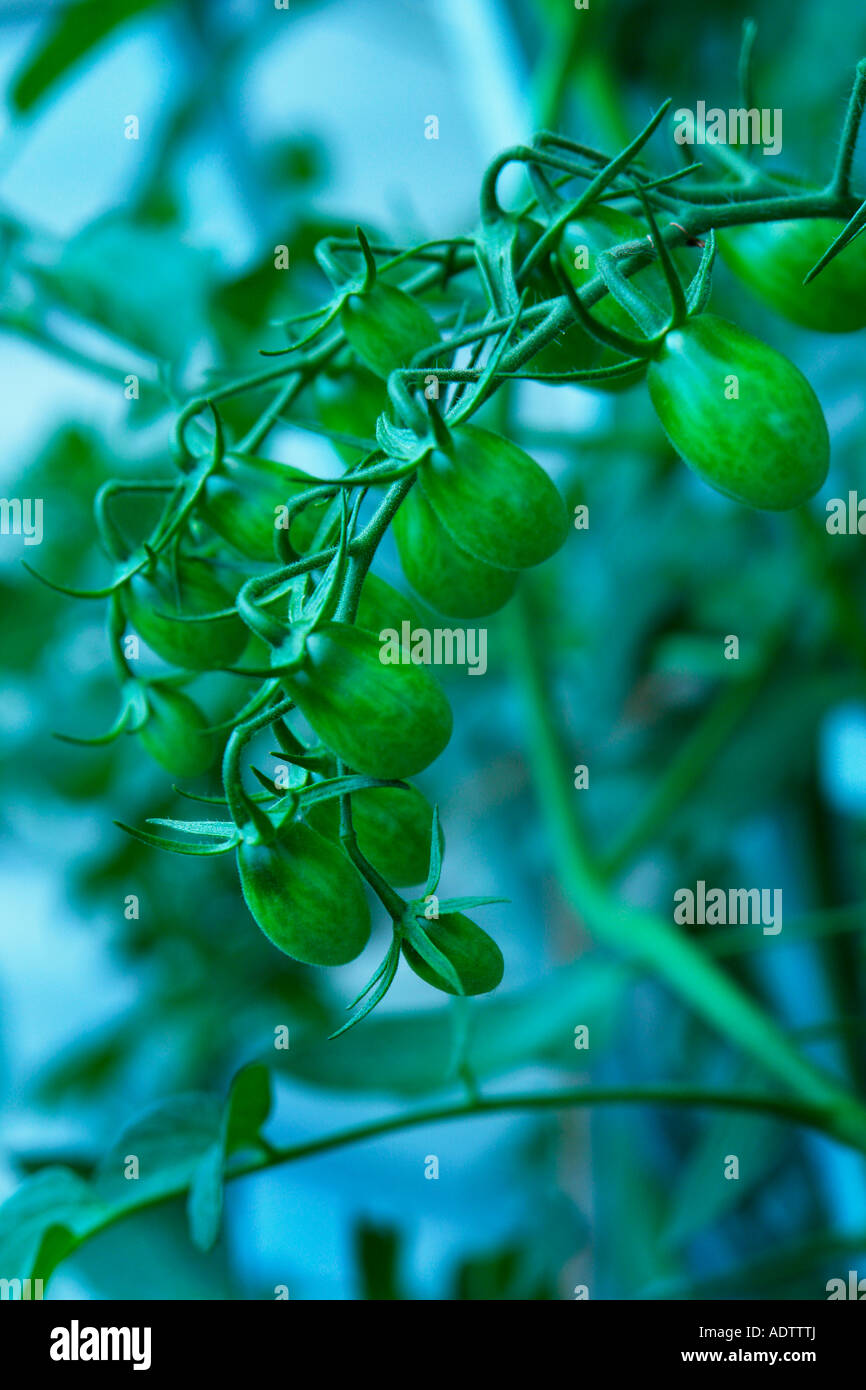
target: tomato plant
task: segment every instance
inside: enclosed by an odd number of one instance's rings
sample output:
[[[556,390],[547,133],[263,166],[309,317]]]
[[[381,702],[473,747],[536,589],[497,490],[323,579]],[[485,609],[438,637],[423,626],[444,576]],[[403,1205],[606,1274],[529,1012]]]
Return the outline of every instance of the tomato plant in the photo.
[[[862,195],[854,191],[854,149],[866,99],[866,63],[859,64],[826,184],[764,173],[758,152],[739,140],[672,167],[668,102],[634,136],[608,131],[598,149],[540,122],[530,143],[507,146],[480,176],[479,217],[389,239],[315,211],[294,228],[291,275],[282,242],[197,288],[185,245],[171,293],[150,304],[151,267],[169,259],[180,188],[157,162],[128,229],[135,267],[119,312],[103,280],[119,245],[110,214],[49,262],[10,219],[1,227],[10,259],[8,327],[77,367],[90,349],[54,333],[50,303],[116,341],[128,326],[149,370],[122,375],[138,436],[115,469],[107,442],[91,478],[66,440],[52,485],[88,495],[39,572],[48,587],[109,608],[103,664],[92,659],[101,628],[69,641],[46,593],[32,650],[83,677],[62,705],[120,706],[106,732],[87,738],[57,730],[62,744],[120,745],[140,776],[141,797],[106,758],[102,789],[117,811],[133,890],[122,884],[129,959],[154,961],[173,1022],[197,1010],[188,1068],[228,1075],[251,1042],[292,1027],[286,1074],[326,1085],[347,1066],[368,1090],[399,1095],[452,1086],[458,1098],[424,1113],[425,1123],[496,1109],[478,1083],[524,1063],[580,1066],[579,1087],[508,1093],[501,1109],[529,1110],[629,1101],[734,1110],[777,1126],[783,1120],[864,1153],[866,1118],[856,1068],[820,1067],[750,983],[751,960],[731,971],[721,957],[740,949],[675,925],[640,895],[692,849],[707,863],[729,864],[728,814],[754,764],[756,796],[784,763],[809,812],[799,836],[818,845],[816,880],[830,885],[834,863],[807,734],[819,746],[821,700],[861,697],[864,652],[855,561],[827,558],[816,497],[849,445],[825,420],[826,365],[803,346],[765,315],[764,338],[746,331],[715,273],[717,247],[738,282],[789,323],[840,335],[866,328]],[[614,1007],[637,979],[683,1010],[697,1051],[719,1072],[755,1069],[764,1090],[596,1084],[583,1078],[582,1029],[600,1049]],[[142,1201],[156,1206],[187,1190],[196,1243],[209,1247],[219,1231],[222,1181],[304,1155],[261,1136],[271,1097],[258,1061],[236,1075],[202,1152]],[[74,1187],[71,1215],[51,1209],[17,1245],[34,1269],[136,1209],[134,1198],[106,1201],[95,1166]],[[488,931],[478,923],[490,861],[484,826],[462,810],[474,760],[485,762],[488,802],[504,807],[498,873],[505,879],[514,844],[532,865],[531,892]],[[593,950],[559,967],[531,1000],[510,987],[526,961],[526,903],[544,941],[561,953],[559,921],[571,908]],[[209,298],[223,338],[173,351],[174,316],[195,293]],[[396,979],[433,1000],[421,1045],[406,1045],[406,1019],[381,1004]],[[140,915],[141,882],[168,855],[187,856],[178,907],[161,880]],[[461,653],[489,634],[493,679],[463,682]],[[322,977],[369,951],[373,973],[338,1019],[351,974]],[[723,825],[690,824],[692,790],[711,781]],[[786,685],[802,654],[815,660],[800,710]],[[714,1131],[690,1171],[698,1182],[730,1140]],[[843,933],[834,912],[799,927],[803,940]],[[716,637],[747,622],[739,668]],[[195,955],[205,983],[182,998],[182,960]],[[734,737],[763,699],[766,718],[751,742]],[[610,93],[600,65],[593,77],[601,128]],[[840,952],[832,976],[846,987],[857,962]],[[745,560],[727,567],[727,538],[749,541]],[[439,896],[457,861],[463,896]],[[821,598],[801,624],[796,603],[804,592]],[[535,782],[543,816],[517,801]],[[269,152],[283,172],[312,163]],[[55,780],[88,795],[66,765]],[[562,44],[560,87],[577,49]],[[522,701],[516,716],[505,692],[510,677]],[[414,1124],[407,1110],[379,1129]],[[115,387],[116,363],[96,362]],[[30,84],[51,78],[44,58]]]

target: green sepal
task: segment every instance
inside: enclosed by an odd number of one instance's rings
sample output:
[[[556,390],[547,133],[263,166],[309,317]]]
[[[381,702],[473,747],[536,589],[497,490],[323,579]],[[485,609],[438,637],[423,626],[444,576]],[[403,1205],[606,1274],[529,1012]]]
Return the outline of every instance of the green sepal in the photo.
[[[517,331],[529,291],[528,288],[521,293],[510,323],[499,339],[489,360],[471,391],[468,392],[451,418],[451,425],[459,424],[472,415],[484,401],[488,387],[493,380],[500,366],[502,360]],[[447,451],[449,442],[438,445]],[[428,403],[432,418],[434,414],[432,403]],[[436,428],[434,417],[434,433]]]
[[[809,271],[804,278],[803,284],[807,285],[852,241],[866,228],[866,201],[864,201],[837,237],[833,241],[819,260]]]
[[[413,430],[393,424],[384,413],[379,415],[376,422],[376,439],[380,448],[388,457],[408,463],[416,461],[425,453],[428,446],[421,441]]]
[[[76,590],[52,581],[40,573],[26,561],[22,560],[22,565],[28,573],[49,589],[67,596],[79,599],[101,599],[109,597],[125,584],[141,566],[134,570],[124,571],[113,580],[111,584],[103,588],[87,590]]]
[[[196,794],[190,793],[176,784],[172,784],[172,790],[177,794],[186,799],[194,802],[213,805],[228,806],[227,798],[223,796]],[[260,801],[271,799],[261,793],[253,793],[253,798]]]
[[[185,821],[168,818],[147,818],[147,823],[174,829],[190,835],[196,834],[219,838],[225,837],[228,832],[234,833],[235,828],[232,820],[218,821]]]
[[[334,1040],[362,1021],[383,999],[393,983],[400,961],[401,938],[399,934],[395,934],[385,958],[367,985],[350,1007],[354,1007],[361,999],[365,1000],[347,1022],[329,1036],[329,1041]]]
[[[710,229],[701,257],[699,267],[686,292],[687,309],[689,316],[703,312],[709,302],[712,286],[712,274],[717,252],[716,238],[714,229]]]
[[[277,789],[273,781],[268,776],[252,764],[250,770],[272,799],[282,799],[283,792]]]
[[[187,614],[169,613],[159,609],[153,609],[156,617],[174,622],[194,624],[211,622],[235,617],[237,613],[236,607],[232,606],[222,609],[204,613]]]
[[[649,355],[646,342],[628,336],[607,325],[601,323],[584,305],[579,295],[555,258],[551,258],[552,269],[560,284],[578,321],[592,337],[630,358],[643,358]]]
[[[217,724],[208,727],[208,732],[217,733],[232,729],[239,724],[244,722],[257,713],[280,687],[277,679],[270,679],[265,681],[261,687],[241,709],[228,719]],[[180,674],[186,677],[186,672]]]
[[[303,769],[314,772],[321,771],[330,766],[332,759],[330,754],[326,752],[305,754],[301,755],[288,753],[279,749],[270,751],[270,756],[281,760]]]
[[[442,867],[442,837],[440,831],[438,802],[433,809],[430,856],[427,880],[425,888],[425,896],[436,892],[441,875]]]
[[[90,737],[80,737],[54,732],[53,737],[65,743],[80,746],[102,746],[114,742],[124,733],[134,733],[142,726],[148,715],[147,707],[141,692],[137,691],[134,696],[130,695],[126,698],[118,715],[111,727],[103,734]]]
[[[481,906],[510,903],[509,899],[499,897],[477,896],[466,896],[439,900],[438,906],[440,916],[450,913],[455,913]]]
[[[205,856],[223,854],[237,847],[238,837],[236,836],[222,845],[214,846],[206,846],[172,840],[165,837],[157,836],[129,826],[122,822],[115,820],[114,824],[139,841],[149,846],[181,854]]]
[[[455,994],[460,995],[464,993],[462,983],[452,963],[433,943],[424,930],[417,915],[417,904],[410,904],[403,918],[403,940],[409,944],[433,971],[447,981],[453,986]]]
[[[370,788],[383,787],[391,787],[401,789],[409,789],[409,784],[401,780],[385,780],[359,774],[352,774],[318,782],[304,789],[301,793],[301,802],[302,808]]]
[[[329,623],[334,617],[339,603],[348,565],[349,512],[347,494],[343,491],[340,495],[341,505],[341,527],[337,551],[320,583],[314,592],[309,604],[305,605],[302,623],[305,637]]]

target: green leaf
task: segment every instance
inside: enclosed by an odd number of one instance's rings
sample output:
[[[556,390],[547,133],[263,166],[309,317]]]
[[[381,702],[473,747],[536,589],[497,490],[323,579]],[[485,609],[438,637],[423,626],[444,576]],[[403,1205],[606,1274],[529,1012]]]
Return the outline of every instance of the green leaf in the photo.
[[[43,1235],[33,1264],[32,1277],[47,1281],[57,1266],[75,1249],[77,1242],[75,1235],[67,1226],[58,1223],[50,1225]]]
[[[629,976],[625,970],[600,957],[590,957],[561,968],[521,990],[470,1003],[465,1064],[476,1078],[504,1074],[531,1061],[546,1060],[573,1071],[586,1065],[588,1054],[575,1050],[575,1028],[583,1023],[590,1028],[592,1057],[596,1057],[610,1031]],[[317,1087],[363,1094],[418,1095],[452,1084],[453,1011],[450,1007],[368,1018],[363,1028],[335,1041],[305,1042],[280,1059],[282,1070]]]
[[[108,1151],[91,1184],[99,1201],[106,1206],[130,1209],[188,1187],[202,1155],[219,1138],[224,1107],[219,1097],[202,1093],[189,1093],[168,1098],[152,1107],[126,1129]],[[133,1156],[137,1160],[138,1178],[126,1177]]]
[[[16,74],[10,92],[11,104],[21,113],[27,112],[50,91],[61,78],[121,24],[154,5],[155,0],[80,0],[58,7],[55,20],[41,30],[36,44]]]
[[[228,1099],[201,1093],[173,1096],[155,1105],[128,1127],[111,1147],[89,1181],[62,1167],[47,1168],[27,1179],[0,1208],[0,1267],[4,1278],[48,1278],[53,1269],[82,1243],[104,1227],[136,1211],[188,1191],[187,1209],[191,1236],[199,1249],[209,1249],[217,1237],[221,1216],[224,1167],[227,1153],[254,1143],[271,1107],[270,1084],[266,1067],[259,1063],[243,1068],[234,1079]]]
[[[227,1106],[226,1125],[226,1152],[230,1153],[254,1143],[259,1139],[259,1131],[269,1116],[272,1104],[271,1076],[268,1067],[261,1063],[253,1063],[241,1069],[234,1078]]]

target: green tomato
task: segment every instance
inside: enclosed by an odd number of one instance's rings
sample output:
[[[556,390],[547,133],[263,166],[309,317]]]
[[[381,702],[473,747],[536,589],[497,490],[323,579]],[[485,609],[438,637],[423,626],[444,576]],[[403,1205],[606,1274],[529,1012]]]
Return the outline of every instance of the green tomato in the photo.
[[[377,280],[369,290],[349,295],[340,309],[340,322],[347,339],[361,361],[379,377],[386,379],[394,369],[408,366],[415,355],[423,349],[439,341],[439,333],[436,325],[425,306],[398,288]]]
[[[215,531],[243,554],[254,560],[275,561],[275,525],[277,510],[314,486],[317,480],[287,466],[265,458],[236,456],[226,458],[216,473],[208,480],[200,514]],[[304,509],[292,526],[294,548],[308,549],[316,529],[318,508],[311,506]]]
[[[216,741],[201,710],[186,694],[163,682],[152,682],[147,686],[146,699],[150,715],[138,734],[140,742],[154,759],[170,772],[183,777],[195,777],[210,769],[216,753]]]
[[[425,960],[415,947],[405,940],[402,945],[403,954],[412,970],[430,985],[449,994],[478,995],[494,990],[502,980],[504,969],[503,957],[497,943],[471,919],[460,913],[447,913],[438,919],[423,923],[423,931],[430,941],[450,962],[462,986],[460,991]]]
[[[351,795],[353,826],[359,848],[365,857],[390,885],[401,887],[423,883],[426,879],[429,865],[433,809],[423,794],[414,787],[404,788],[367,788]],[[308,822],[333,841],[339,838],[340,820],[338,801],[332,800],[314,804],[305,814]],[[440,828],[440,848],[444,848],[444,837]]]
[[[441,525],[463,550],[485,564],[513,570],[536,565],[551,556],[563,544],[569,528],[563,499],[545,472],[525,451],[496,433],[470,425],[460,425],[453,431],[449,453],[437,448],[426,456],[418,471],[418,484]]]
[[[419,596],[439,612],[451,617],[475,618],[489,615],[501,608],[510,598],[516,586],[519,572],[495,567],[477,559],[459,546],[441,523],[420,488],[415,485],[397,511],[392,527],[401,563],[408,582]]]
[[[334,377],[321,372],[315,379],[315,406],[319,420],[328,430],[374,442],[377,417],[386,409],[388,402],[387,392],[381,378],[361,366],[355,366]],[[334,440],[332,446],[345,463],[355,463],[361,455],[359,448]]]
[[[267,844],[244,840],[238,848],[237,857],[242,890],[247,906],[261,930],[278,949],[302,963],[319,966],[338,966],[355,959],[366,945],[370,932],[370,913],[360,876],[343,851],[306,824],[295,821],[282,828],[275,843]]]
[[[232,666],[246,648],[249,634],[239,617],[234,615],[203,622],[183,622],[182,616],[214,612],[233,607],[233,597],[214,577],[205,562],[187,559],[179,561],[177,568],[178,581],[176,590],[171,576],[159,569],[149,577],[144,571],[136,575],[122,589],[122,602],[126,615],[144,641],[164,660],[180,668],[201,670]]]
[[[804,286],[803,279],[843,229],[844,222],[826,219],[780,221],[728,228],[717,233],[720,253],[737,275],[761,300],[790,321],[807,328],[829,333],[853,332],[866,326],[866,239],[857,238],[823,269],[813,282]]]
[[[704,313],[667,334],[649,369],[648,384],[652,402],[670,442],[687,464],[713,488],[748,505],[769,510],[786,510],[804,502],[822,486],[829,466],[829,438],[822,409],[809,383],[792,362],[768,345],[718,317]],[[736,377],[738,398],[730,399]]]
[[[450,706],[440,686],[426,670],[414,664],[384,664],[380,659],[380,641],[373,633],[335,621],[308,637],[304,666],[282,678],[285,687],[323,743],[355,771],[383,779],[401,779],[418,773],[441,754],[451,735],[453,721]],[[274,662],[280,662],[279,650],[275,649]]]
[[[423,628],[426,621],[413,601],[375,573],[368,573],[363,582],[355,622],[356,626],[378,635],[386,628],[402,632],[402,622],[408,621],[411,629]]]

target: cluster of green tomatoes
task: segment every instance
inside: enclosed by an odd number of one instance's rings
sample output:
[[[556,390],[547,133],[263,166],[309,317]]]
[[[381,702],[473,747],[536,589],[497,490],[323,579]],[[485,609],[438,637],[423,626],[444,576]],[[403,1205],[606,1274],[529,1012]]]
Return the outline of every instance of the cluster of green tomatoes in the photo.
[[[261,455],[262,430],[253,446],[227,440],[216,393],[190,413],[213,416],[207,450],[195,452],[179,434],[178,479],[106,484],[96,501],[97,521],[116,570],[110,584],[79,596],[109,598],[112,651],[122,689],[119,718],[99,743],[130,733],[176,778],[198,778],[222,755],[222,796],[184,795],[209,804],[215,820],[154,820],[160,831],[127,829],[148,844],[187,855],[235,854],[244,901],[260,928],[279,950],[308,965],[336,966],[357,958],[371,934],[368,888],[376,893],[392,919],[392,940],[352,1022],[382,998],[402,958],[429,984],[455,995],[493,990],[504,974],[500,948],[463,910],[489,899],[437,900],[443,842],[434,808],[410,782],[446,748],[453,725],[447,697],[428,669],[380,661],[380,631],[424,624],[416,604],[452,620],[491,615],[511,597],[521,572],[552,556],[569,534],[565,504],[545,472],[521,447],[469,419],[510,376],[581,381],[592,389],[620,391],[645,380],[662,427],[681,458],[712,487],[750,506],[775,510],[795,507],[822,486],[828,467],[828,435],[820,404],[800,371],[782,354],[706,310],[715,244],[710,233],[696,274],[685,284],[685,251],[669,252],[643,193],[643,218],[605,201],[591,202],[562,227],[553,245],[540,215],[506,215],[474,240],[421,259],[420,280],[394,282],[412,252],[393,256],[385,268],[360,232],[362,271],[354,276],[325,258],[338,292],[304,340],[291,344],[282,380],[289,420],[298,397],[347,464],[340,479],[323,481]],[[866,326],[866,274],[858,244],[829,264],[818,286],[804,289],[802,279],[840,228],[829,222],[789,220],[727,229],[719,238],[724,256],[751,288],[793,321],[833,333]],[[255,686],[232,720],[215,729],[183,686],[204,672],[234,672]],[[162,494],[162,516],[146,540],[130,547],[111,516],[117,494],[136,491]],[[458,315],[431,312],[422,299],[426,287],[476,270],[473,292]],[[391,525],[411,598],[370,571],[377,547]],[[252,768],[257,788],[244,784],[245,749],[265,729],[277,741],[275,769]],[[172,670],[157,679],[137,676],[124,643],[132,631]],[[580,295],[601,273],[606,290],[589,310]],[[434,373],[445,393],[422,401],[416,387]],[[549,311],[560,314],[555,331],[537,334]],[[396,890],[424,884],[422,893],[407,901]],[[468,343],[469,367],[454,365]]]

